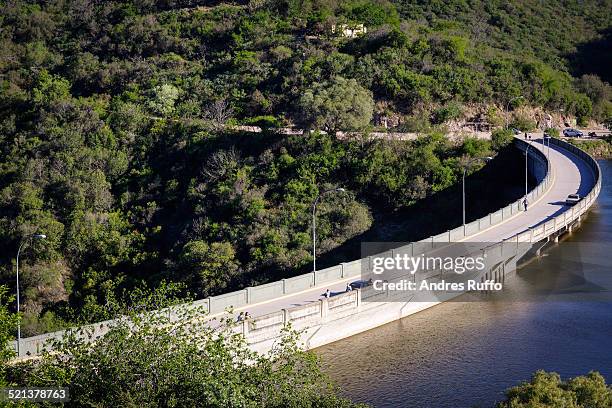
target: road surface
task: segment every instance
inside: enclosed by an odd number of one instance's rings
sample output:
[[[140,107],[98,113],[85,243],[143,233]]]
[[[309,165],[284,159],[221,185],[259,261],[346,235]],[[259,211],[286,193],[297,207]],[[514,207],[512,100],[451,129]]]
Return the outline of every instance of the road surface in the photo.
[[[595,177],[592,171],[585,162],[564,149],[554,146],[543,146],[541,139],[533,140],[532,148],[537,148],[549,155],[554,179],[547,192],[534,203],[529,203],[527,211],[521,212],[509,219],[488,229],[463,239],[468,242],[498,242],[543,223],[570,208],[564,204],[567,195],[577,193],[584,197],[595,183]],[[260,316],[283,309],[302,305],[320,300],[328,288],[332,293],[345,291],[347,283],[357,280],[353,277],[342,279],[306,290],[302,292],[281,297],[272,300],[235,309],[236,313],[247,312],[252,316]],[[524,179],[524,172],[516,176]]]

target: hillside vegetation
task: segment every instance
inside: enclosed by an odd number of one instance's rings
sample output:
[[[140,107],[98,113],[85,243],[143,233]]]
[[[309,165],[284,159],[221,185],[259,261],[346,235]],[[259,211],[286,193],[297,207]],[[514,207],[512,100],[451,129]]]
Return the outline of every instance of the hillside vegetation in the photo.
[[[578,54],[605,47],[611,15],[609,1],[431,2],[254,0],[244,3],[181,1],[0,1],[0,255],[1,281],[14,286],[14,255],[22,237],[38,231],[49,236],[26,247],[21,267],[25,335],[50,330],[72,323],[106,319],[128,307],[144,285],[156,289],[157,306],[173,298],[200,297],[296,273],[311,261],[309,228],[311,201],[325,188],[344,186],[348,194],[326,196],[319,209],[320,253],[329,251],[369,230],[378,214],[404,211],[419,200],[454,185],[460,177],[465,156],[490,155],[491,143],[470,139],[454,145],[442,136],[444,122],[463,116],[466,105],[482,105],[488,121],[501,125],[503,110],[525,104],[564,112],[581,120],[606,120],[611,114],[608,66],[598,65],[587,71],[574,63]],[[422,131],[430,135],[406,144],[358,139],[342,141],[320,134],[286,137],[264,133],[259,135],[234,133],[227,125],[258,124],[268,128],[286,124],[328,131],[370,129],[380,117],[397,118],[398,129]],[[363,28],[368,33],[351,38],[347,30]],[[512,118],[520,126],[527,118]]]

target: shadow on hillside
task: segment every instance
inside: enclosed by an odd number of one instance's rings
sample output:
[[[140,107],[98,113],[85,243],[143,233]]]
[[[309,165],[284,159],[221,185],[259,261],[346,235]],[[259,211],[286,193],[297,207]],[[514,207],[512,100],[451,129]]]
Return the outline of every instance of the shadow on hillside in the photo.
[[[360,258],[361,246],[362,242],[410,242],[419,240],[445,231],[460,226],[462,222],[461,181],[459,183],[418,202],[402,211],[392,213],[374,212],[374,224],[369,230],[347,241],[342,245],[317,257],[317,269],[320,269]],[[469,222],[482,217],[520,198],[524,193],[524,157],[520,151],[511,145],[499,153],[497,157],[481,170],[466,178],[466,221]],[[298,272],[303,273],[310,271],[310,264]],[[535,180],[529,180],[531,190]]]
[[[584,74],[595,74],[608,83],[612,83],[612,28],[608,28],[600,33],[601,37],[599,39],[578,45],[576,52],[565,56],[569,62],[570,68],[575,76],[580,76]]]

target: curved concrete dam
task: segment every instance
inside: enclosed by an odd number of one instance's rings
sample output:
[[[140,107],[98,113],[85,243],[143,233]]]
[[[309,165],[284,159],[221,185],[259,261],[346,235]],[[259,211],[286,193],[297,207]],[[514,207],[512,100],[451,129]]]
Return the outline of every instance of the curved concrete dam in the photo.
[[[503,399],[505,390],[529,379],[536,370],[554,371],[564,379],[586,374],[592,370],[600,372],[609,384],[612,377],[612,354],[609,347],[612,334],[612,270],[610,266],[610,249],[612,245],[612,160],[599,161],[603,179],[602,189],[596,202],[576,230],[565,236],[506,279],[503,290],[513,296],[489,295],[477,302],[461,297],[386,325],[316,349],[315,353],[321,357],[324,370],[337,383],[344,394],[356,402],[368,403],[377,408],[413,407],[491,407]]]
[[[201,306],[211,317],[224,315],[229,307],[235,313],[247,311],[251,317],[236,328],[243,333],[252,348],[259,351],[267,351],[278,338],[285,324],[301,331],[301,339],[305,348],[315,348],[366,331],[462,295],[469,287],[457,290],[444,289],[396,291],[380,286],[381,281],[390,284],[402,282],[420,285],[425,281],[431,284],[457,284],[471,282],[478,285],[492,285],[503,283],[506,277],[527,254],[540,250],[545,243],[574,228],[595,200],[601,187],[600,169],[596,162],[585,153],[558,139],[552,139],[548,147],[540,139],[532,143],[516,138],[517,147],[527,152],[528,171],[538,180],[538,185],[527,194],[527,210],[522,199],[471,223],[420,241],[370,255],[361,259],[291,278],[197,301],[185,306]],[[394,270],[382,279],[372,271],[376,258],[427,257],[442,253],[456,259],[472,256],[486,258],[485,267],[465,273],[452,275],[435,268],[412,273]],[[62,336],[62,331],[21,340],[21,355],[36,355],[48,339]],[[95,335],[102,335],[113,322],[103,322],[92,325]],[[579,193],[583,198],[574,206],[565,205],[566,196]],[[353,283],[355,290],[345,291],[348,283]],[[480,291],[494,286],[477,286]]]

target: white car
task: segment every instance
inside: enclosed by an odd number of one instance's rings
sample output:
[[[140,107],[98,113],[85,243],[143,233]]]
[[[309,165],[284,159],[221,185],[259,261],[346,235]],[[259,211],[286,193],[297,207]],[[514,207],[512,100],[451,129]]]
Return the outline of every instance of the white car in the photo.
[[[579,194],[570,194],[566,199],[566,205],[568,205],[572,206],[578,203],[581,199],[581,198]]]
[[[563,135],[567,137],[583,137],[583,133],[580,131],[576,129],[570,128],[568,128],[563,131]]]

